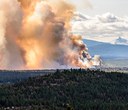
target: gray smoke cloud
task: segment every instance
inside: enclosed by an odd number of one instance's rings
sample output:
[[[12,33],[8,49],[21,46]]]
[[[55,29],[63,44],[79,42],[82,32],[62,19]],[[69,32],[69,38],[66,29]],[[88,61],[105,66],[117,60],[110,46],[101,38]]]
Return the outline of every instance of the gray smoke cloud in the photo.
[[[53,0],[55,1],[45,0],[46,1],[38,0],[33,1],[31,0],[12,0],[10,3],[10,0],[1,0],[0,3],[0,37],[1,41],[0,42],[0,68],[3,69],[32,69],[55,68],[60,68],[62,64],[63,65],[68,65],[69,67],[73,67],[88,68],[92,67],[94,65],[99,65],[100,59],[101,58],[97,57],[92,58],[88,52],[88,48],[87,47],[82,41],[82,37],[71,34],[71,27],[70,22],[73,16],[73,12],[75,11],[75,7],[64,0]],[[67,66],[63,66],[61,67],[65,67]]]

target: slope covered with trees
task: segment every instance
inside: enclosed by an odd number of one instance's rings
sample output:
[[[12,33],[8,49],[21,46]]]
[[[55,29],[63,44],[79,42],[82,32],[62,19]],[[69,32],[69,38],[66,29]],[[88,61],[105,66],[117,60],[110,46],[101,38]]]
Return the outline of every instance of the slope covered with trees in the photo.
[[[127,110],[128,106],[128,75],[126,74],[114,72],[108,73],[102,71],[96,70],[97,71],[91,70],[74,70],[70,69],[72,70],[65,70],[61,71],[57,70],[54,74],[48,74],[43,76],[39,76],[33,77],[21,82],[11,85],[8,84],[4,85],[0,85],[0,108],[3,109],[3,108],[16,109],[25,110],[23,109],[32,110]]]

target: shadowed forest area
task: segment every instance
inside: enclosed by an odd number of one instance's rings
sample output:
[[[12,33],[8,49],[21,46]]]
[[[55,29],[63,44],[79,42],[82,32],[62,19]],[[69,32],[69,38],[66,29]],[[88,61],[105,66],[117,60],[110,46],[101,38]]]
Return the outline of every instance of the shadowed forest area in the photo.
[[[1,84],[0,87],[0,108],[3,109],[16,110],[14,109],[21,110],[26,110],[24,109],[31,110],[127,110],[128,106],[128,74],[126,74],[115,72],[110,72],[108,73],[103,71],[97,70],[84,70],[80,69],[76,70],[74,69],[70,69],[72,70],[58,70],[54,73],[44,75],[40,76],[31,77],[26,80],[20,81],[16,83],[12,84]]]

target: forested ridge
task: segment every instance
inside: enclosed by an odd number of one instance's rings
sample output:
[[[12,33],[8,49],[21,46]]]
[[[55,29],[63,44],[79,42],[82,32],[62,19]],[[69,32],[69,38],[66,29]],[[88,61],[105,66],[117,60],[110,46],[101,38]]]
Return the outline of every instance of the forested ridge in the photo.
[[[64,70],[62,71],[58,70],[54,73],[48,74],[41,76],[31,77],[28,79],[24,81],[18,82],[14,84],[4,84],[0,85],[0,108],[3,109],[7,108],[5,109],[30,110],[128,110],[128,74],[126,74],[115,72],[110,72],[108,73],[103,71],[97,70],[84,70],[80,69],[78,70],[73,69],[69,70]]]

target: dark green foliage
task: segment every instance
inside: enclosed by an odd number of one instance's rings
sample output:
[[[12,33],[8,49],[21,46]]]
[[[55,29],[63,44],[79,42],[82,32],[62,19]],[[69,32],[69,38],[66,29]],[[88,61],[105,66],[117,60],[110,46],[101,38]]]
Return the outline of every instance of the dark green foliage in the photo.
[[[81,70],[83,69],[76,70],[73,69],[69,70],[58,70],[54,73],[36,77],[30,78],[27,80],[11,85],[1,85],[0,88],[0,106],[1,108],[12,107],[17,107],[17,109],[38,110],[91,110],[127,110],[128,106],[128,75],[126,74],[119,73],[115,72],[107,73],[102,71],[96,70],[97,71],[91,70]]]

